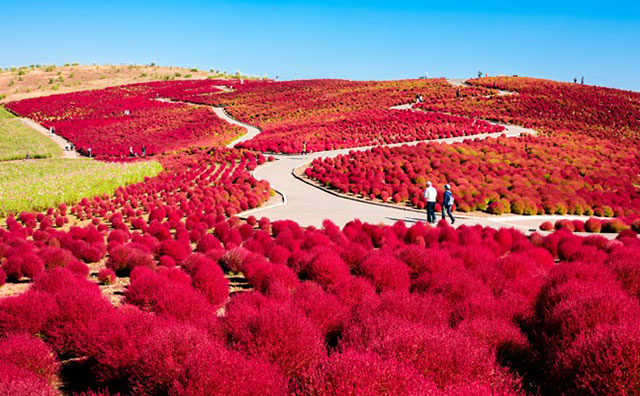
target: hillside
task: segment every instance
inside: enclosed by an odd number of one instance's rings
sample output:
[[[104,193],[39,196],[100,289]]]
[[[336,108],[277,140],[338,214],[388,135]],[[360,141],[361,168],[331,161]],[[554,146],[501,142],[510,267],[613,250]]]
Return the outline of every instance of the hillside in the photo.
[[[87,65],[67,64],[63,66],[47,65],[36,65],[8,68],[0,72],[0,103],[29,98],[54,94],[96,89],[133,83],[166,80],[174,80],[216,78],[247,77],[239,74],[232,75],[222,71],[207,71],[178,67],[174,67],[143,65]]]

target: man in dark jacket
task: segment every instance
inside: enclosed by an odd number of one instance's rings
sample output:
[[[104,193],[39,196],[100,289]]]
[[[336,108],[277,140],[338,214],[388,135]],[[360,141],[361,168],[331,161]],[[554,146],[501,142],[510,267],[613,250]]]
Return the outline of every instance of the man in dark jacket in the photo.
[[[454,201],[450,186],[449,184],[445,184],[444,187],[445,191],[443,195],[442,212],[442,219],[446,221],[445,218],[445,212],[449,216],[451,220],[451,224],[455,224],[455,219],[451,211]]]

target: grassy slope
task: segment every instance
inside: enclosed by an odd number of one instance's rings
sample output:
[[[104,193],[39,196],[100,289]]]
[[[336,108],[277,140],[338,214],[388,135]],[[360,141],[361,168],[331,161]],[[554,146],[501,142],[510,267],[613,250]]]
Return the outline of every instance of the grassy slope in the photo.
[[[190,79],[247,77],[240,74],[230,74],[222,72],[211,72],[185,68],[141,65],[78,65],[76,66],[51,66],[14,68],[9,70],[0,71],[0,102],[4,102],[54,94],[101,88],[126,84],[171,79]]]
[[[27,152],[33,158],[61,157],[62,151],[58,145],[50,139],[24,124],[18,119],[1,107],[0,108],[0,161],[19,159],[25,159]]]
[[[143,181],[145,176],[155,176],[163,169],[159,163],[150,161],[126,164],[112,163],[105,163],[88,159],[71,159],[57,158],[50,159],[16,161],[0,163],[0,216],[5,216],[9,213],[16,213],[21,211],[42,210],[50,207],[54,207],[62,203],[72,204],[85,197],[92,197],[104,193],[111,194],[117,187]]]

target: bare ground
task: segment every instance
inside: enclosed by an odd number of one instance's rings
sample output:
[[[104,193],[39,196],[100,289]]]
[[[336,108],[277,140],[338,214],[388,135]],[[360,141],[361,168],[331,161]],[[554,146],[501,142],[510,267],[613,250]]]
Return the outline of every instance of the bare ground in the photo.
[[[212,72],[179,67],[152,66],[146,65],[78,65],[76,66],[43,66],[39,68],[17,68],[13,70],[0,71],[0,103],[29,98],[55,94],[103,88],[134,83],[157,81],[167,79],[183,80],[188,79],[223,78],[232,78],[237,76],[221,72]]]

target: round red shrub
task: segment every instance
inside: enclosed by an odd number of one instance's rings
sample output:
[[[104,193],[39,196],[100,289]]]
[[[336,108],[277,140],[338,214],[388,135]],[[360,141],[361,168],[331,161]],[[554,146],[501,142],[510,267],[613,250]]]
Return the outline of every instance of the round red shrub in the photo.
[[[614,326],[608,325],[600,326],[592,331],[583,333],[568,349],[562,351],[557,364],[553,369],[555,380],[551,384],[551,392],[558,394],[593,395],[631,395],[637,393],[637,387],[640,382],[640,328],[637,323]]]
[[[64,249],[53,247],[47,247],[40,250],[39,255],[42,259],[44,263],[46,269],[58,268],[66,266],[72,262],[77,260],[73,254],[69,251]]]
[[[174,385],[169,393],[184,396],[225,396],[229,395],[242,396],[262,395],[267,396],[284,396],[288,395],[287,380],[277,368],[270,364],[263,361],[244,356],[236,352],[226,350],[220,346],[211,345],[199,349],[186,358],[184,365],[184,371],[175,381]]]
[[[585,231],[591,233],[598,233],[601,231],[602,225],[602,221],[596,218],[591,217],[585,222],[584,227],[585,227]]]
[[[112,285],[116,282],[117,278],[117,277],[114,271],[108,268],[105,268],[98,272],[98,282],[103,285]]]
[[[151,254],[143,249],[138,244],[132,243],[125,245],[116,245],[111,250],[106,264],[107,268],[111,269],[122,276],[128,275],[131,271],[137,267],[155,268],[155,263]]]
[[[545,231],[552,231],[554,228],[553,224],[549,221],[544,221],[546,222],[541,223],[539,227],[540,230]]]
[[[0,361],[10,362],[19,367],[37,376],[51,386],[55,386],[59,384],[59,380],[60,363],[56,361],[56,357],[53,352],[43,341],[38,338],[24,334],[8,334],[4,339],[0,340]]]
[[[167,394],[175,386],[175,382],[183,373],[185,360],[202,350],[212,343],[207,333],[190,325],[180,323],[167,319],[165,320],[156,320],[150,323],[151,327],[140,336],[137,347],[142,353],[132,368],[131,384],[135,394],[144,395]]]
[[[332,249],[322,248],[314,252],[315,256],[302,271],[301,277],[312,280],[324,287],[329,287],[339,283],[350,277],[350,271],[346,264],[338,254]]]
[[[333,295],[324,291],[319,285],[313,282],[303,282],[295,291],[293,301],[295,307],[301,310],[316,326],[325,339],[335,337],[339,335],[348,317],[348,309]]]
[[[196,249],[196,252],[205,253],[211,250],[217,249],[221,249],[222,245],[218,239],[212,234],[205,234],[198,242]]]
[[[320,362],[325,357],[325,352],[320,331],[299,311],[285,303],[262,297],[253,293],[244,293],[231,300],[224,322],[225,331],[230,344],[236,349],[249,355],[261,357],[277,365],[286,375],[293,375],[299,373]]]
[[[34,374],[7,361],[0,361],[0,394],[10,396],[59,396],[58,390],[48,385],[46,381],[40,378]]]
[[[207,259],[208,261],[202,263],[195,268],[195,272],[193,272],[192,279],[194,288],[202,293],[208,298],[210,303],[217,309],[225,302],[229,294],[229,283],[218,265]]]
[[[359,269],[360,274],[371,282],[379,291],[395,289],[398,290],[409,290],[410,284],[409,267],[405,264],[394,257],[391,252],[383,251],[374,251],[367,256],[364,261],[360,264]]]
[[[611,253],[606,260],[606,266],[611,269],[628,293],[636,298],[640,299],[640,248],[620,248]]]
[[[180,264],[191,252],[190,246],[182,241],[168,239],[161,242],[159,246],[158,253],[159,256],[166,255],[170,257],[175,260],[176,264]]]
[[[383,396],[400,395],[414,396],[423,395],[431,395],[436,396],[440,394],[435,385],[418,373],[415,369],[393,359],[384,360],[374,353],[360,352],[353,350],[348,350],[341,353],[333,354],[329,360],[303,374],[297,386],[296,395],[322,395],[331,396],[354,395]]]

